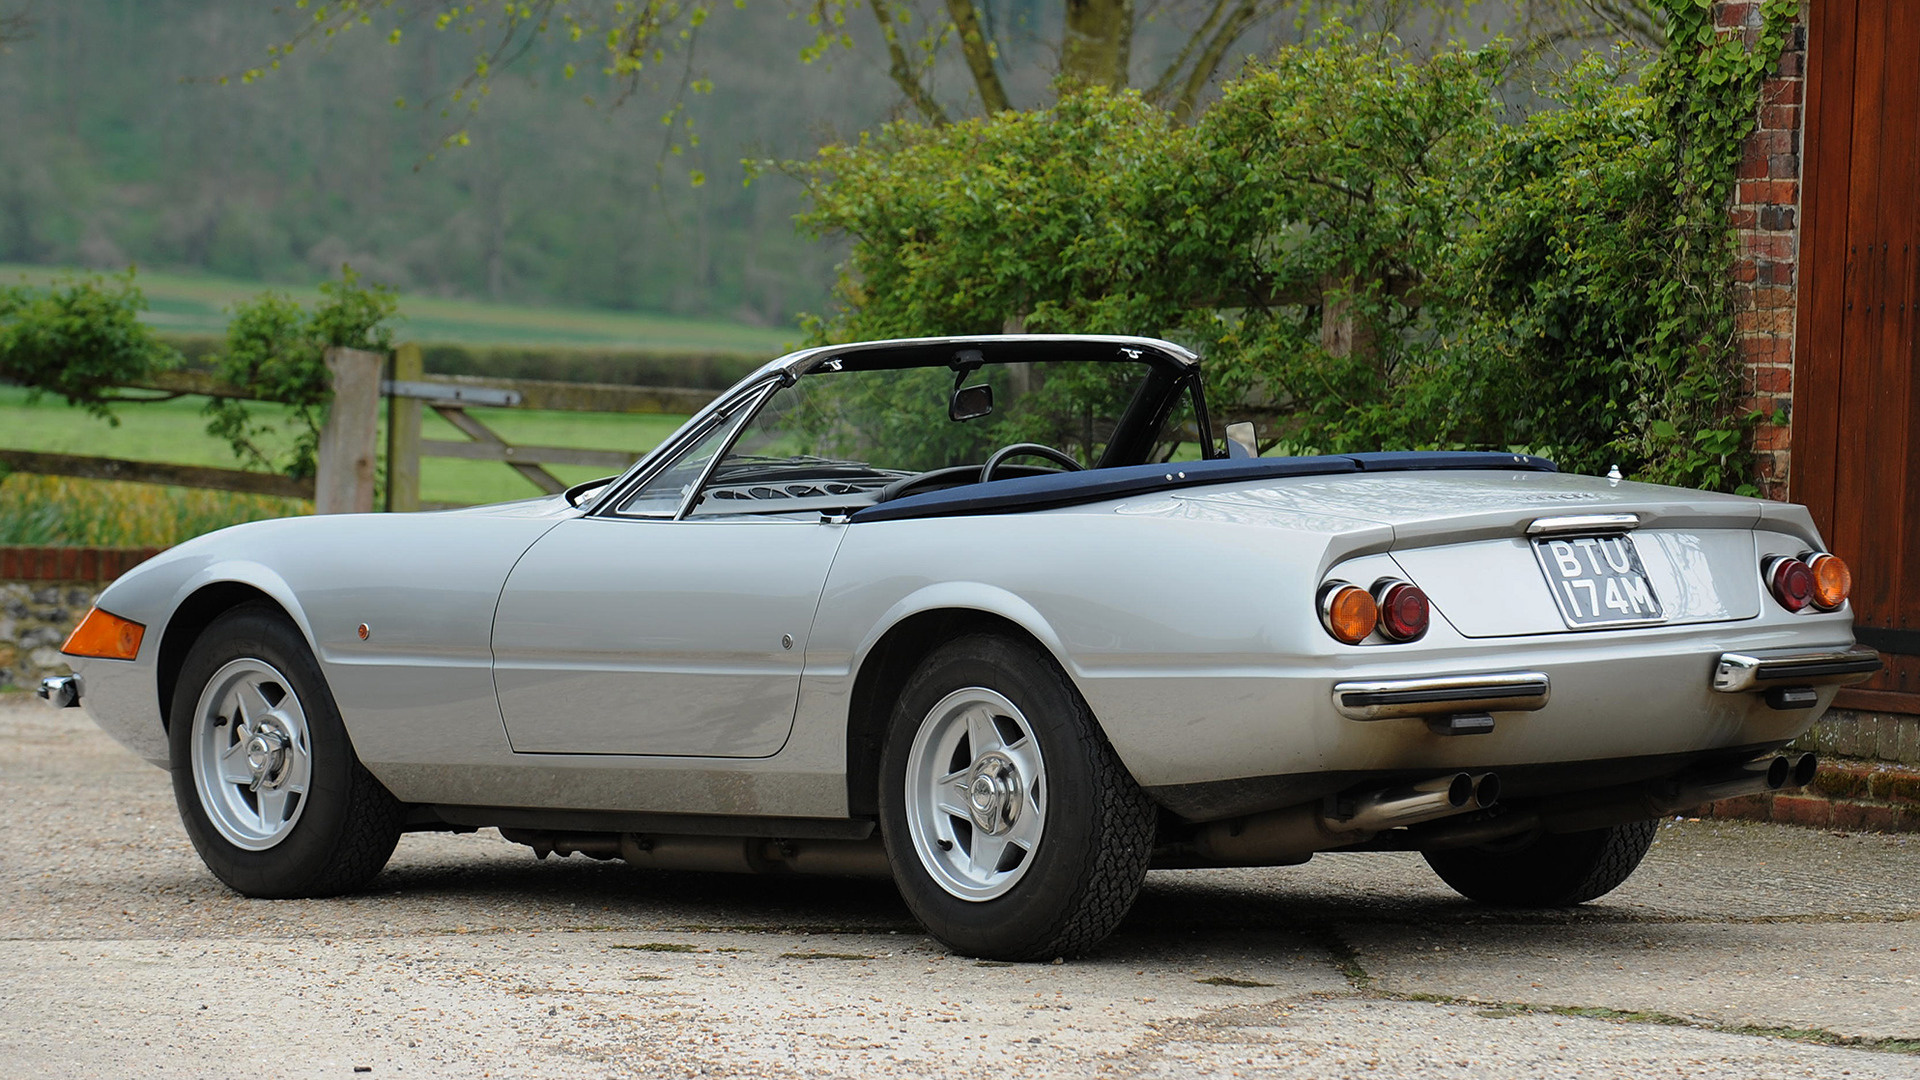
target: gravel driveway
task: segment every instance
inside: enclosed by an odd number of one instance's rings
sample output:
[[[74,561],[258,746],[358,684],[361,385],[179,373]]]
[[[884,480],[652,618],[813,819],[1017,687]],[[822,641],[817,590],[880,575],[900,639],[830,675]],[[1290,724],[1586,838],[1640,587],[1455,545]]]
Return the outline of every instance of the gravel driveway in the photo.
[[[1045,1076],[1718,1077],[1920,1077],[1920,838],[1828,833],[1731,822],[1669,822],[1636,878],[1608,898],[1570,914],[1493,913],[1458,900],[1412,855],[1322,855],[1306,866],[1273,870],[1155,872],[1130,919],[1094,959],[1016,967],[954,957],[920,934],[888,884],[645,872],[577,857],[543,861],[494,835],[409,835],[371,893],[335,901],[248,901],[226,891],[199,865],[176,819],[166,775],[121,751],[77,711],[55,713],[17,696],[0,699],[0,804],[7,812],[0,881],[0,1074],[9,1077],[167,1077]]]

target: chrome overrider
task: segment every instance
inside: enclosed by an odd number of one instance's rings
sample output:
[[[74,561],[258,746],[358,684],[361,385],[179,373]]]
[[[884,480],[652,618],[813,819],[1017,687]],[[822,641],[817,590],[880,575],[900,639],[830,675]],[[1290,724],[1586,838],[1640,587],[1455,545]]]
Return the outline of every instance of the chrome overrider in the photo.
[[[1736,693],[1785,686],[1808,687],[1851,684],[1863,681],[1882,668],[1878,652],[1862,646],[1854,646],[1844,650],[1742,653],[1729,651],[1719,657],[1713,673],[1712,688],[1717,692]]]
[[[80,676],[76,675],[43,678],[35,692],[37,697],[47,702],[52,708],[71,708],[80,706],[83,688]]]

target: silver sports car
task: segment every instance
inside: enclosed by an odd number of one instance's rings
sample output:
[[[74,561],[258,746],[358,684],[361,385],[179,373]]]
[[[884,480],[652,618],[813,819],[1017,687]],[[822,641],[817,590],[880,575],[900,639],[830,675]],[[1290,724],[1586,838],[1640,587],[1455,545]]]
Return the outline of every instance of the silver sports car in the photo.
[[[1493,905],[1567,905],[1601,896],[1628,877],[1651,842],[1654,817],[1716,798],[1806,783],[1814,761],[1779,753],[1878,658],[1852,644],[1848,572],[1797,506],[1559,472],[1539,457],[1490,453],[1400,453],[1260,458],[1236,435],[1217,446],[1193,354],[1164,340],[1028,336],[892,341],[807,349],[766,364],[624,474],[544,499],[442,513],[314,517],[239,525],[176,547],[111,584],[65,647],[76,674],[41,688],[56,705],[78,703],[137,755],[170,770],[185,828],[214,875],[251,897],[325,896],[359,888],[382,868],[402,831],[491,827],[540,853],[623,859],[648,868],[889,875],[927,931],[961,953],[1047,959],[1094,947],[1123,919],[1149,868],[1297,864],[1319,851],[1417,850],[1461,894]]]

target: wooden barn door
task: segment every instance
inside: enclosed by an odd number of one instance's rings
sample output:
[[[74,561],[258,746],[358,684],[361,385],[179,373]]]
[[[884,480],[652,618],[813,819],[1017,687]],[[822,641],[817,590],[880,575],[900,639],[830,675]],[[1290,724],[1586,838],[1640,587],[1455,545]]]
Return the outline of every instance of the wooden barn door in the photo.
[[[1803,129],[1804,175],[1801,228],[1801,267],[1791,445],[1791,498],[1808,506],[1831,547],[1853,567],[1857,637],[1885,654],[1889,668],[1863,687],[1846,693],[1840,705],[1880,711],[1920,713],[1920,379],[1916,375],[1916,267],[1920,265],[1920,24],[1910,0],[1818,0],[1809,6],[1807,98]]]

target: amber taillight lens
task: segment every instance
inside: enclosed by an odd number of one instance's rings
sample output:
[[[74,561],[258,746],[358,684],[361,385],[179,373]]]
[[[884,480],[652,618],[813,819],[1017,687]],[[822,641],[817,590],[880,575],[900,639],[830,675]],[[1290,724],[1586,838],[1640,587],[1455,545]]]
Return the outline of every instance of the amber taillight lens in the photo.
[[[83,619],[64,643],[61,651],[69,655],[112,659],[129,660],[136,658],[146,627],[94,607]]]
[[[1373,597],[1367,590],[1345,582],[1334,582],[1322,587],[1320,598],[1321,618],[1324,626],[1333,637],[1346,644],[1357,644],[1372,634],[1378,623],[1379,609]]]
[[[1812,601],[1817,608],[1828,611],[1835,610],[1845,603],[1850,593],[1851,585],[1851,573],[1846,563],[1838,557],[1828,553],[1815,553],[1806,559],[1812,578]]]
[[[1764,568],[1764,575],[1770,590],[1778,602],[1789,611],[1796,612],[1803,610],[1814,598],[1814,575],[1808,565],[1800,559],[1786,556],[1776,556],[1768,561]]]
[[[1379,625],[1385,636],[1397,642],[1411,641],[1423,636],[1428,629],[1430,618],[1430,603],[1425,593],[1415,585],[1401,580],[1377,586],[1375,592],[1379,609]]]

